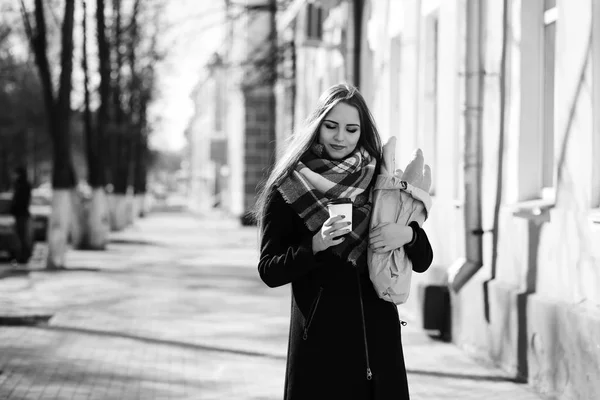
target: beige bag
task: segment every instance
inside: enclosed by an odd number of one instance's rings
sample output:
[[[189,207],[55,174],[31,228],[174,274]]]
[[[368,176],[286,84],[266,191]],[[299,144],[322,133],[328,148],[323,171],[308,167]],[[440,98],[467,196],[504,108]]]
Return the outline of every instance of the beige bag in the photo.
[[[391,222],[407,225],[414,220],[421,226],[428,216],[431,205],[431,198],[428,191],[431,185],[431,170],[424,162],[422,151],[418,148],[413,154],[413,158],[404,172],[395,169],[394,155],[395,151],[395,137],[391,137],[384,147],[383,161],[380,174],[377,178],[373,191],[373,207],[370,225],[370,230],[382,223]],[[379,297],[385,300],[398,304],[404,303],[409,297],[412,272],[412,264],[402,247],[386,253],[375,253],[368,247],[368,265],[370,278]]]

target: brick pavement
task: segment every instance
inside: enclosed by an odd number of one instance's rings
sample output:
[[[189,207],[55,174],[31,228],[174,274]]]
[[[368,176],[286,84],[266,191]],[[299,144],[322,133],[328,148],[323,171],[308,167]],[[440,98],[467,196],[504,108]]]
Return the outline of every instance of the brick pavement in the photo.
[[[0,280],[0,317],[51,316],[49,323],[36,326],[0,326],[0,399],[184,399],[201,400],[254,399],[281,399],[289,318],[289,287],[268,289],[256,275],[256,250],[257,234],[255,228],[239,228],[234,221],[212,216],[198,218],[182,214],[155,214],[123,232],[113,234],[107,252],[70,251],[67,262],[69,271],[53,272],[33,269],[27,274],[10,275]],[[478,364],[453,345],[432,340],[411,323],[402,331],[412,399],[505,399],[527,400],[542,399],[525,386],[514,384],[499,370]]]

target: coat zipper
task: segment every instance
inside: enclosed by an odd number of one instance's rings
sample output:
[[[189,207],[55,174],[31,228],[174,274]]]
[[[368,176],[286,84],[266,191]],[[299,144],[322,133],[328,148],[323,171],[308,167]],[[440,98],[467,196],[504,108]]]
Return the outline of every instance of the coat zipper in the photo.
[[[362,292],[362,286],[360,282],[360,277],[358,269],[356,267],[356,272],[358,287],[360,304],[362,325],[363,331],[363,336],[365,356],[366,366],[366,377],[368,381],[372,380],[373,375],[370,366],[368,346],[366,331],[366,325],[365,320],[363,299]]]
[[[319,292],[311,308],[308,320],[306,322],[304,329],[303,336],[303,340],[307,340],[308,336],[308,331],[312,322],[313,317],[316,312],[321,296],[323,291],[323,287],[319,287]]]

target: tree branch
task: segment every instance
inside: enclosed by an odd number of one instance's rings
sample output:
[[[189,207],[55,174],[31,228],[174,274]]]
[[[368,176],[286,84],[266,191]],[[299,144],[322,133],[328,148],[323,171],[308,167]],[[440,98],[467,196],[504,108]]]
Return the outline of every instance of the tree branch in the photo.
[[[47,48],[45,18],[42,0],[36,0],[35,5],[35,13],[36,27],[32,27],[27,9],[23,0],[20,0],[21,13],[32,51],[34,55],[43,89],[44,100],[48,119],[51,119],[54,111],[55,103],[54,94],[49,65],[47,57]]]
[[[34,38],[34,33],[32,25],[31,27],[31,22],[29,17],[28,12],[24,3],[24,0],[20,0],[20,10],[25,29],[28,40],[33,51],[35,49]]]

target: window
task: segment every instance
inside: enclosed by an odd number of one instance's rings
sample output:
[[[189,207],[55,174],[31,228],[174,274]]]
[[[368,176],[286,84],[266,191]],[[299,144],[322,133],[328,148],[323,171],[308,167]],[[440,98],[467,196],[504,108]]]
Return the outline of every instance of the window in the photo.
[[[543,105],[542,128],[542,189],[553,188],[555,185],[554,146],[555,85],[556,27],[557,13],[556,0],[544,0],[543,54]]]
[[[390,41],[390,99],[389,126],[392,130],[396,127],[400,126],[401,122],[400,111],[401,113],[400,100],[401,86],[400,82],[401,76],[401,66],[402,44],[401,37],[398,35],[393,37]],[[398,145],[402,139],[400,135],[396,134],[397,144]],[[401,165],[396,165],[396,168],[401,168]]]
[[[223,71],[219,70],[215,79],[214,97],[215,96],[214,102],[215,106],[214,125],[215,133],[221,135],[223,132],[224,105],[224,82]]]
[[[507,199],[513,197],[515,202],[525,202],[542,199],[550,207],[554,202],[556,181],[555,150],[555,100],[556,27],[558,12],[555,0],[521,1],[520,42],[520,67],[519,76],[520,108],[519,112],[520,126],[518,153],[519,168],[512,171],[510,179],[514,179],[517,184],[513,189],[507,189]]]
[[[593,5],[592,25],[593,29],[592,45],[593,83],[593,119],[592,158],[592,193],[592,207],[596,208],[600,208],[600,2],[594,0]],[[600,215],[597,220],[600,221]]]
[[[321,41],[323,36],[323,9],[317,5],[313,3],[309,3],[307,6],[306,27],[306,40],[312,40]]]

